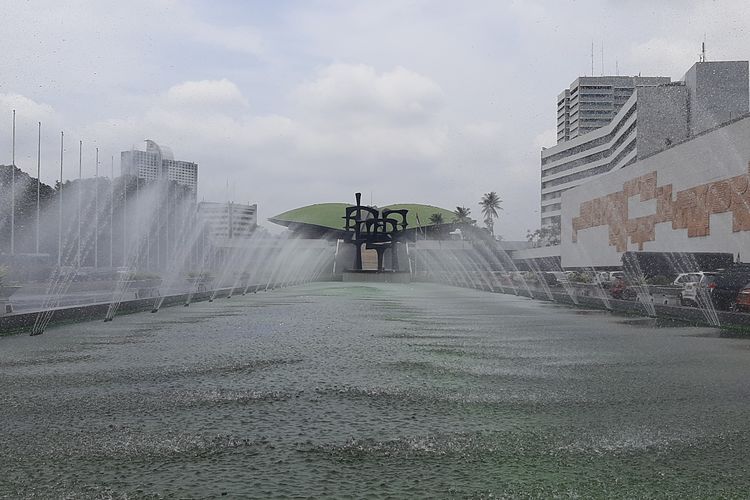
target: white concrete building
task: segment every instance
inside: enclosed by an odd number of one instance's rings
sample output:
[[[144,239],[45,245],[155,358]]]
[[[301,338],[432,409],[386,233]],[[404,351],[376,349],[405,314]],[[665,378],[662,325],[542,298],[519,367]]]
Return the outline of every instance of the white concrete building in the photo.
[[[541,226],[560,227],[561,197],[564,192],[598,177],[628,167],[637,161],[717,125],[748,112],[748,61],[697,62],[686,74],[682,82],[664,83],[667,78],[633,79],[634,90],[613,116],[602,114],[598,121],[584,122],[599,128],[582,127],[580,117],[576,128],[570,125],[573,114],[571,90],[563,92],[562,113],[563,121],[558,128],[558,145],[541,150]],[[591,82],[579,78],[576,85],[578,96],[576,107],[579,117],[583,106],[589,108],[588,112],[596,111],[595,100],[584,98],[587,92],[596,90]],[[625,91],[618,93],[613,85],[611,94],[602,91],[600,97],[614,110]]]
[[[702,132],[660,152],[639,160],[627,168],[591,179],[584,185],[567,190],[562,194],[561,227],[561,262],[563,267],[607,267],[620,265],[622,253],[627,251],[680,252],[717,252],[730,253],[745,262],[750,261],[750,114]]]
[[[150,140],[146,140],[146,151],[133,149],[121,152],[121,175],[128,175],[151,181],[165,178],[187,187],[197,196],[198,164],[191,162],[174,160],[172,152],[167,147],[161,146]]]
[[[257,227],[257,204],[243,205],[230,202],[225,203],[209,202],[199,202],[197,208],[197,214],[199,222],[205,225],[207,235],[214,244],[222,244],[230,240],[237,240],[250,238]]]

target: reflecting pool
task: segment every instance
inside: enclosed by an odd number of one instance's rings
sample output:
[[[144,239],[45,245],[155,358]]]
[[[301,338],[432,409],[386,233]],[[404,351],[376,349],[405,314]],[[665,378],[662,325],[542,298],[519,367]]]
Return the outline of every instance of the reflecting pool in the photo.
[[[51,328],[41,337],[16,336],[0,338],[0,471],[0,497],[181,497],[301,495],[406,496],[691,496],[746,495],[750,488],[750,383],[750,340],[722,337],[717,330],[659,326],[648,320],[623,318],[598,311],[583,311],[511,296],[429,284],[398,285],[314,284],[117,318],[112,323],[94,322]]]

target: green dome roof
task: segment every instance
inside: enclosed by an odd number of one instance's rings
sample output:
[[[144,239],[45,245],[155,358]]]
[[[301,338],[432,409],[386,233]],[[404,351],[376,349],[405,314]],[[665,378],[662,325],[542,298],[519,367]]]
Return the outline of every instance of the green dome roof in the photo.
[[[344,230],[345,208],[353,205],[343,203],[324,203],[302,207],[288,211],[267,219],[274,223],[285,226],[296,225],[307,225],[336,230]],[[429,220],[431,215],[437,213],[442,215],[444,223],[450,223],[453,219],[454,215],[452,211],[429,205],[403,203],[405,204],[394,204],[377,208],[384,209],[408,209],[407,220],[408,228],[424,227],[433,225]]]

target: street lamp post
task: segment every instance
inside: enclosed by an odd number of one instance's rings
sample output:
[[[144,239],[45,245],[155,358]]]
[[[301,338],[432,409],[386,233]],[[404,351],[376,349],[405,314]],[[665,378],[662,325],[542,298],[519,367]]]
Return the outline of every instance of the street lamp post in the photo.
[[[40,227],[40,169],[41,147],[41,123],[39,120],[38,125],[38,140],[37,163],[37,178],[36,215],[35,253],[39,255],[40,247],[39,249]]]
[[[64,141],[64,132],[61,130],[60,155],[60,176],[58,197],[59,199],[59,207],[58,230],[58,269],[61,269],[62,259],[62,231],[63,209],[63,163]]]
[[[99,193],[98,184],[99,154],[99,149],[97,146],[96,151],[95,180],[95,228],[94,251],[94,268],[98,270],[98,247],[99,225],[98,200],[98,191]]]
[[[11,228],[10,251],[11,256],[15,254],[15,167],[15,157],[16,123],[16,110],[13,110],[12,127],[12,154],[11,177]]]
[[[114,155],[111,158],[111,166],[110,189],[110,246],[109,267],[113,268],[113,237],[114,201]]]
[[[82,206],[82,140],[79,140],[79,172],[78,197],[77,238],[77,249],[76,264],[77,268],[81,268],[81,228]]]

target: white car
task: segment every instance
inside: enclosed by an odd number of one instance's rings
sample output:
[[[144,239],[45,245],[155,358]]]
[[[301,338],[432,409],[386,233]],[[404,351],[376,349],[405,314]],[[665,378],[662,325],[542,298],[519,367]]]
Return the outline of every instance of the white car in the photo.
[[[684,306],[688,306],[705,307],[708,303],[708,297],[706,293],[708,285],[718,273],[711,272],[700,272],[701,277],[699,281],[689,281],[685,283],[683,289],[680,293],[680,303]]]
[[[677,276],[673,282],[673,285],[685,287],[689,283],[699,283],[704,274],[703,272],[693,272],[691,273],[682,273]]]
[[[602,271],[596,273],[595,277],[597,282],[602,285],[609,285],[617,279],[620,278],[624,278],[624,273],[621,271]]]
[[[558,283],[563,284],[567,284],[568,282],[568,276],[565,272],[559,271],[553,271],[549,273],[553,275],[554,275]]]

